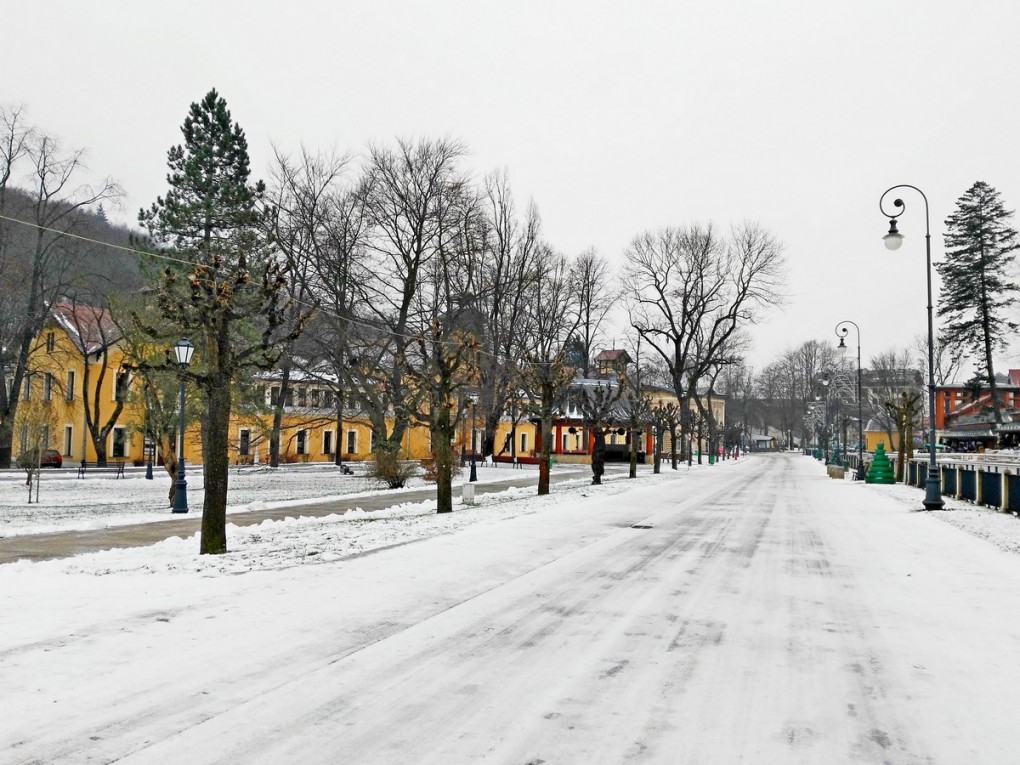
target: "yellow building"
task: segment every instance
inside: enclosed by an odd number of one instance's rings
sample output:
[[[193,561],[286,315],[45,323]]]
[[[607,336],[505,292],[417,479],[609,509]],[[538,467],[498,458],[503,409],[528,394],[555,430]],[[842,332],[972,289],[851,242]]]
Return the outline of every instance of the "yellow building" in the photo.
[[[120,334],[106,311],[92,307],[58,303],[52,307],[50,317],[32,349],[15,422],[13,449],[16,455],[36,446],[59,450],[65,462],[96,461],[98,454],[87,423],[91,420],[109,459],[123,461],[141,458],[143,445],[136,432],[141,419],[140,407],[128,394],[131,383],[130,375],[123,369],[123,354],[117,343]]]

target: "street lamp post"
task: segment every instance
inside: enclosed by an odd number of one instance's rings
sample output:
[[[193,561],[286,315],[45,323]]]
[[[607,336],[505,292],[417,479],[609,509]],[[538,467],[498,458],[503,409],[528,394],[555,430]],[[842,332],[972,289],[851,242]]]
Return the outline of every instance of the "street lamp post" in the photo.
[[[177,477],[175,483],[173,513],[185,513],[189,511],[187,500],[187,483],[185,479],[184,443],[185,431],[185,380],[184,375],[193,355],[194,347],[188,339],[181,339],[173,348],[175,356],[180,372],[179,403],[179,414],[180,426],[178,442],[178,450]]]
[[[829,431],[830,427],[829,394],[829,387],[831,380],[828,372],[824,372],[820,378],[820,382],[823,387],[824,395],[824,419],[823,462],[824,466],[829,464]]]
[[[861,348],[859,326],[854,322],[847,319],[836,324],[835,332],[840,338],[838,350],[845,354],[847,350],[845,339],[849,332],[849,325],[855,328],[857,335],[857,369],[856,392],[858,407],[858,462],[856,470],[856,478],[861,481],[864,477],[863,448],[862,387]]]
[[[471,410],[471,460],[470,467],[469,482],[477,482],[476,454],[476,439],[475,416],[475,410],[476,402],[475,398],[470,398]]]
[[[149,480],[153,480],[153,453],[155,443],[151,436],[150,427],[150,419],[148,415],[148,411],[146,409],[144,425],[143,447],[147,459],[146,466],[145,479]]]
[[[905,188],[915,190],[921,197],[925,204],[927,295],[928,393],[929,438],[929,461],[925,495],[923,505],[926,510],[941,510],[944,505],[941,495],[939,471],[936,462],[934,354],[934,334],[932,296],[931,248],[928,199],[918,187],[907,184],[900,184],[887,189],[880,198],[880,210],[890,221],[889,232],[883,237],[886,247],[891,250],[896,250],[902,245],[903,236],[897,230],[897,217],[906,209],[903,200],[899,198],[894,199],[893,204],[897,211],[893,214],[886,212],[883,203],[887,195],[894,190]]]

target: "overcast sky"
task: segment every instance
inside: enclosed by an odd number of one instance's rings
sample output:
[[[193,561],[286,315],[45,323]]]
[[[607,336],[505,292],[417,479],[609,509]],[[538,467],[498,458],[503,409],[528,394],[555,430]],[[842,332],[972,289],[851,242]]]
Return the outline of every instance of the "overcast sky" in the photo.
[[[896,254],[881,246],[887,226],[877,207],[882,191],[900,182],[919,186],[930,201],[933,255],[941,259],[943,223],[959,196],[978,179],[997,187],[1010,210],[1020,205],[1020,108],[1017,104],[1019,5],[1013,0],[852,0],[758,0],[603,2],[592,0],[278,2],[274,0],[180,0],[176,2],[48,0],[18,3],[6,12],[0,103],[26,105],[30,120],[71,147],[85,147],[94,173],[113,176],[128,192],[117,218],[127,222],[166,189],[166,157],[191,104],[215,86],[247,134],[256,175],[265,178],[272,145],[362,152],[369,142],[389,143],[396,137],[458,137],[470,150],[464,166],[478,176],[506,166],[518,201],[536,200],[550,244],[571,256],[591,246],[617,264],[632,237],[648,229],[708,221],[724,226],[747,219],[763,223],[784,243],[790,269],[788,306],[754,329],[750,359],[757,367],[809,338],[837,341],[833,326],[845,318],[860,324],[864,358],[925,334],[924,210],[921,198],[908,191],[899,229],[908,237]]]

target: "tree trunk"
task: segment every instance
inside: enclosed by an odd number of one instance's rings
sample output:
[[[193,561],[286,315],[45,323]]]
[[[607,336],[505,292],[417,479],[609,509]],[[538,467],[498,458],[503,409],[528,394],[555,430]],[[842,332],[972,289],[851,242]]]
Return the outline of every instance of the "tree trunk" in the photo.
[[[629,431],[630,439],[629,472],[629,478],[636,478],[637,474],[637,442],[638,430],[632,426]]]
[[[213,376],[205,390],[207,409],[202,424],[202,457],[205,479],[204,499],[200,554],[221,554],[227,552],[226,535],[226,515],[229,463],[228,445],[229,437],[229,422],[231,407],[231,393],[229,380],[222,374]]]
[[[435,423],[433,431],[433,441],[435,445],[435,461],[437,496],[437,513],[445,513],[452,512],[453,507],[452,498],[452,486],[453,454],[451,442],[455,434],[449,415],[449,407],[441,406],[437,413],[439,421]]]
[[[601,479],[605,469],[605,431],[600,425],[596,425],[592,430],[593,436],[592,467],[593,480],[592,485],[601,485]]]
[[[101,437],[97,438],[93,437],[93,445],[96,452],[96,461],[97,467],[107,467],[107,459],[106,440]]]
[[[678,470],[677,436],[677,429],[676,425],[670,425],[671,445],[671,470]]]
[[[0,469],[10,469],[12,460],[13,422],[15,407],[11,406],[12,412],[3,422],[0,422]]]
[[[660,466],[662,447],[663,432],[661,428],[657,428],[654,440],[653,474],[660,474]]]
[[[550,463],[553,437],[552,426],[551,405],[548,409],[544,404],[541,422],[541,442],[539,458],[539,466],[538,495],[547,495],[550,491]]]

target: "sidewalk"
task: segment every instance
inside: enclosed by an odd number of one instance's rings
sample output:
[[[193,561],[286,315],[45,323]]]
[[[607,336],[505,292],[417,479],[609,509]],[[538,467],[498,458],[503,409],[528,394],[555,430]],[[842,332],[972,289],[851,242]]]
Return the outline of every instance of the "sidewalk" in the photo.
[[[198,532],[201,526],[201,512],[164,521],[133,524],[84,531],[78,530],[13,536],[0,539],[0,565],[24,559],[36,561],[61,558],[108,549],[147,546],[172,537],[188,537]],[[397,504],[435,499],[435,487],[394,494],[381,491],[377,494],[322,503],[310,502],[306,504],[231,514],[227,516],[228,525],[247,526],[258,524],[266,520],[277,520],[298,515],[316,517],[346,512],[357,507],[367,512],[381,510]],[[537,486],[538,473],[528,473],[519,478],[489,483],[476,483],[476,495],[502,491],[511,487]],[[578,470],[556,470],[551,476],[552,484],[590,476],[590,466],[578,465]]]

